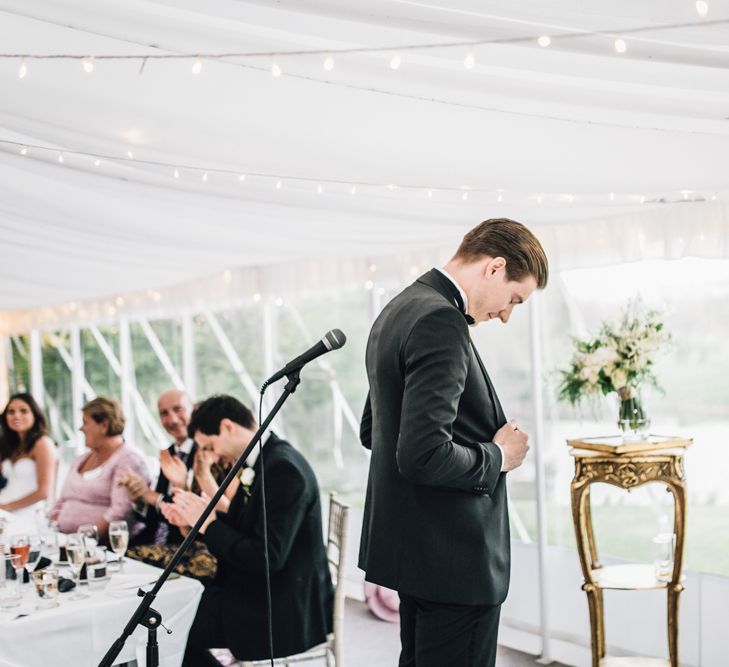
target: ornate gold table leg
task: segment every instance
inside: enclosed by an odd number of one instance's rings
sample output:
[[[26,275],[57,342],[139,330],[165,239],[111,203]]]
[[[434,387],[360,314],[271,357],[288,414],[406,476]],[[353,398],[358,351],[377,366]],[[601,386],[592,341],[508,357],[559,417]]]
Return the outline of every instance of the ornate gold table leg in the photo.
[[[674,566],[672,580],[667,588],[667,615],[669,655],[671,667],[679,667],[678,646],[679,597],[684,588],[681,580],[683,567],[683,559],[685,535],[686,495],[685,483],[681,481],[683,476],[679,461],[677,462],[676,479],[667,480],[667,489],[674,496],[674,531],[676,535],[676,540],[674,556]]]

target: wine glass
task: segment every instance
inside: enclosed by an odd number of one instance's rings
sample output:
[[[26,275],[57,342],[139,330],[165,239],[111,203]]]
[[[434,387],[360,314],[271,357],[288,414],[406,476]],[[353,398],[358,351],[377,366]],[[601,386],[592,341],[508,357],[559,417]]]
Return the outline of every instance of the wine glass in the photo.
[[[84,599],[90,596],[80,592],[80,577],[81,571],[86,559],[86,555],[85,536],[77,533],[66,535],[66,550],[68,561],[76,588],[74,595],[69,599],[74,600]]]
[[[13,535],[11,541],[10,554],[19,556],[19,559],[13,563],[22,584],[23,580],[23,572],[30,556],[30,541],[28,535]],[[15,564],[17,562],[17,568]]]
[[[119,557],[119,570],[123,572],[124,555],[127,549],[129,538],[129,531],[127,522],[123,520],[110,522],[109,532],[110,544],[112,549]]]
[[[39,559],[41,554],[42,542],[40,535],[29,535],[29,553],[26,566],[30,574]]]
[[[94,552],[99,543],[99,532],[97,526],[93,524],[86,524],[78,526],[77,534],[83,538],[83,543],[86,547],[87,555],[93,555]]]

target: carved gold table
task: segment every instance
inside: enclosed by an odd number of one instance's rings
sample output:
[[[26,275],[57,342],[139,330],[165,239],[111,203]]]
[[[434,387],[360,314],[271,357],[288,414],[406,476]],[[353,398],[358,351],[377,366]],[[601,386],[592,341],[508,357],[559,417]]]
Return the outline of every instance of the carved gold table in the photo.
[[[575,460],[575,473],[571,486],[572,511],[578,552],[584,579],[583,589],[587,595],[590,620],[592,653],[592,667],[609,667],[613,665],[648,665],[678,667],[678,608],[679,594],[684,590],[682,570],[685,532],[686,492],[683,461],[684,450],[693,440],[661,436],[648,436],[643,441],[624,443],[620,436],[600,438],[589,438],[567,441]],[[598,557],[592,522],[590,502],[590,485],[597,482],[606,483],[628,490],[650,482],[664,482],[674,498],[674,519],[675,547],[671,580],[667,582],[658,581],[652,565],[634,565],[602,566]],[[669,661],[643,658],[606,658],[605,643],[603,590],[648,590],[662,588],[667,589],[667,614]]]

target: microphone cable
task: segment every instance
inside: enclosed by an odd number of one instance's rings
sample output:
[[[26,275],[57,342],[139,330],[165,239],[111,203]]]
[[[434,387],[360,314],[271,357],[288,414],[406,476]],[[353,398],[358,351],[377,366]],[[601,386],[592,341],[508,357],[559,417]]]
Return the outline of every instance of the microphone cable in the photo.
[[[271,667],[274,667],[273,644],[272,607],[272,601],[270,581],[270,569],[266,504],[265,480],[263,452],[263,433],[259,441],[259,452],[261,483],[264,555],[266,591],[267,613],[267,629],[270,661]],[[259,403],[259,426],[262,422],[262,415],[263,399],[266,388],[265,384],[261,389]]]

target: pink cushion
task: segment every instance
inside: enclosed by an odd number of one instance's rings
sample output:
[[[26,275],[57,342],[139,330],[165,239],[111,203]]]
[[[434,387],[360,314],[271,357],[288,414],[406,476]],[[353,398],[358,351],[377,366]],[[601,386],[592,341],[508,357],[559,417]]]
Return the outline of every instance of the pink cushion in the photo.
[[[389,622],[399,622],[399,608],[400,600],[397,592],[382,586],[369,582],[364,582],[364,592],[366,601],[371,612],[380,619]]]

